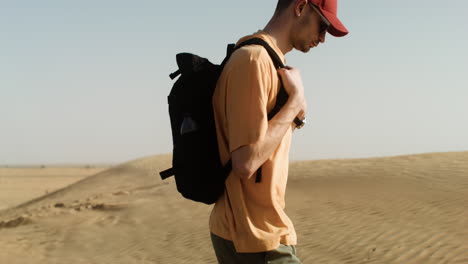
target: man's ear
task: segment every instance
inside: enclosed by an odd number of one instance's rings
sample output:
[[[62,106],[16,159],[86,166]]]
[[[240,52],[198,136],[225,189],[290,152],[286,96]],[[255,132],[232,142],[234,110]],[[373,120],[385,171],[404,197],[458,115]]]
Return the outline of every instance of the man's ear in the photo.
[[[297,17],[302,15],[305,8],[308,3],[308,0],[297,0],[294,5],[294,15]]]

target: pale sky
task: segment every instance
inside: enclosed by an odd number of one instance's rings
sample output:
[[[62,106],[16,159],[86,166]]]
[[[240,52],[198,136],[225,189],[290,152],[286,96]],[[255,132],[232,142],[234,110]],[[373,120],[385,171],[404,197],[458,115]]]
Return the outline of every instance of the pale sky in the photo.
[[[276,5],[276,0],[202,1],[124,1],[108,0],[60,1],[42,0],[0,1],[0,165],[76,163],[118,163],[151,155],[172,152],[172,142],[166,98],[173,84],[167,75],[176,70],[175,55],[180,52],[191,52],[207,58],[214,63],[221,63],[227,44],[263,28],[270,18]],[[309,108],[307,126],[294,132],[290,160],[387,156],[392,155],[468,150],[468,1],[457,0],[445,2],[430,0],[395,0],[391,1],[359,0],[352,1],[340,0],[339,16],[351,33],[343,38],[335,38],[328,35],[325,43],[305,54],[294,50],[286,55],[287,64],[301,69]]]

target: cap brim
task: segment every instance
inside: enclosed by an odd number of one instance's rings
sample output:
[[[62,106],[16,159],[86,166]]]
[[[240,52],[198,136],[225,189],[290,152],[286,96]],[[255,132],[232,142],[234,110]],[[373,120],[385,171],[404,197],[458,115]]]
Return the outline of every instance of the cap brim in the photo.
[[[330,23],[330,25],[327,31],[332,35],[336,37],[342,37],[348,34],[349,33],[345,26],[342,23],[333,13],[327,11],[320,8],[320,10],[325,17],[327,18]]]

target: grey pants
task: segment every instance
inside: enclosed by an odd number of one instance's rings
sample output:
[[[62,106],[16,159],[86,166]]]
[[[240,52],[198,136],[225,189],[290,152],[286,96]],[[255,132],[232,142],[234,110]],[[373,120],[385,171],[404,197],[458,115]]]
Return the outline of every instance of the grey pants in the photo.
[[[234,246],[233,242],[222,238],[211,233],[211,238],[214,250],[219,264],[301,264],[301,261],[297,258],[296,254],[296,250],[295,246],[292,246],[280,244],[280,245],[277,249],[269,251],[256,253],[237,253]]]

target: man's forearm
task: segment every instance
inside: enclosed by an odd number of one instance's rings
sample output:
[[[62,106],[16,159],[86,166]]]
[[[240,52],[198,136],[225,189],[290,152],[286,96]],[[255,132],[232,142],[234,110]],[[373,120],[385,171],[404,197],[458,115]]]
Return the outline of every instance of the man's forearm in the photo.
[[[234,151],[232,154],[233,169],[240,177],[247,178],[254,174],[258,169],[273,153],[277,148],[289,128],[294,125],[293,120],[297,116],[301,109],[297,107],[298,103],[296,98],[290,98],[277,114],[268,122],[268,128],[264,137],[254,144],[243,146]]]

